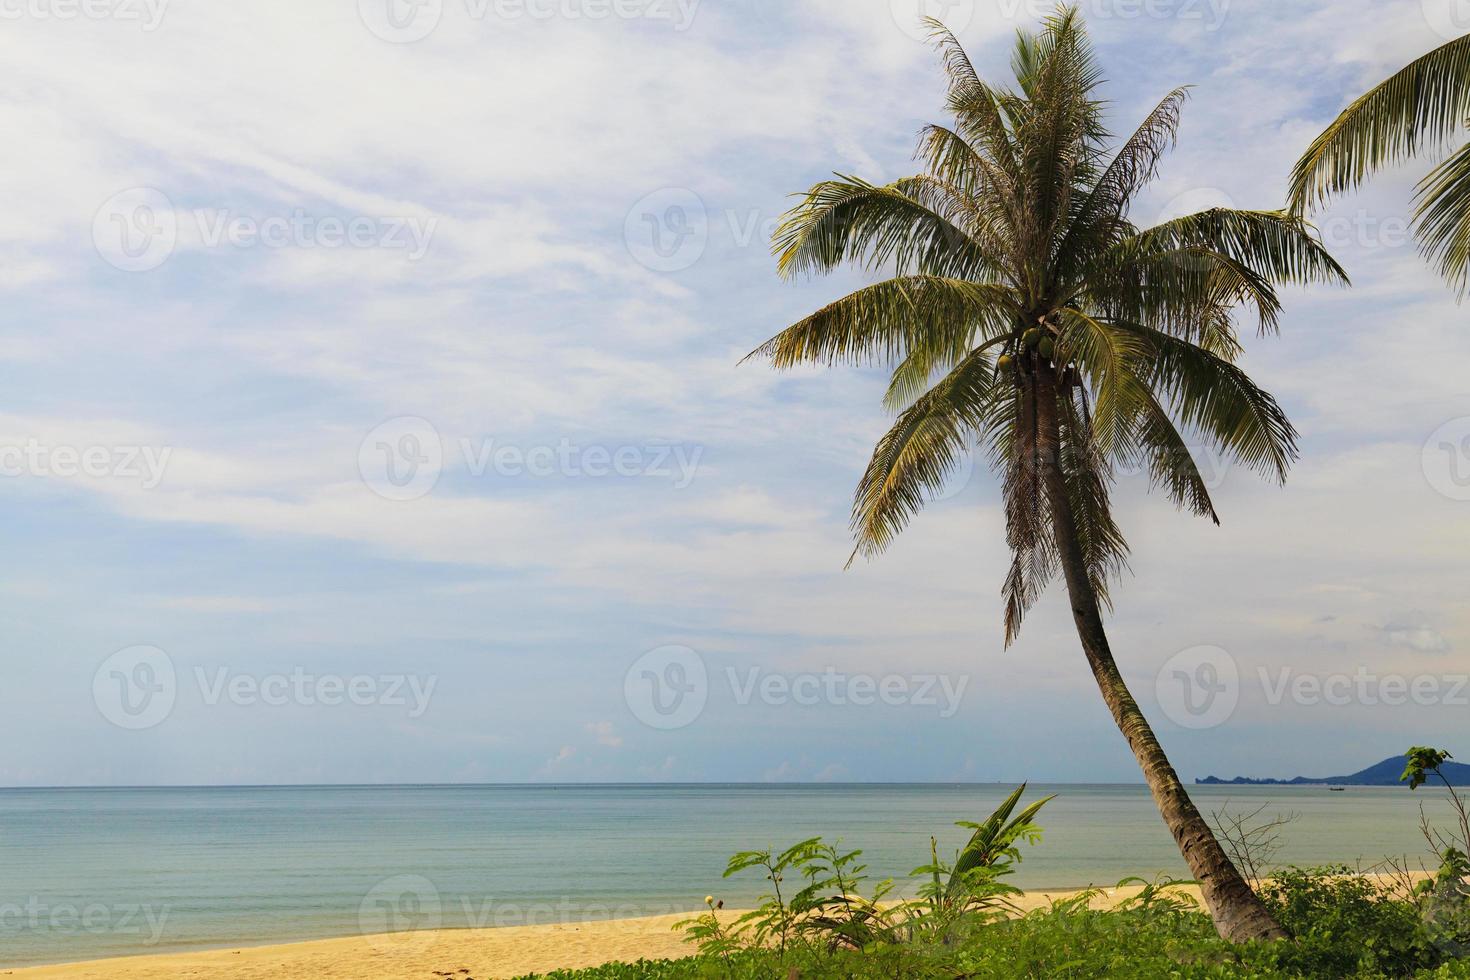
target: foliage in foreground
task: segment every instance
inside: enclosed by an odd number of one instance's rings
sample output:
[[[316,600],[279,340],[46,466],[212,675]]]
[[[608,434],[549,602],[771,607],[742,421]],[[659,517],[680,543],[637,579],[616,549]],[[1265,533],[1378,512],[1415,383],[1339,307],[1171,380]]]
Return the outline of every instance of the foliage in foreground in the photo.
[[[1042,832],[1033,820],[1050,797],[1016,812],[1026,787],[1022,785],[985,822],[960,824],[973,834],[952,862],[942,861],[931,839],[931,862],[915,870],[921,881],[917,899],[895,900],[893,881],[880,882],[864,897],[861,851],[844,851],[815,837],[785,850],[741,852],[731,859],[726,876],[759,869],[772,888],[756,910],[722,923],[711,897],[710,912],[681,924],[701,954],[687,959],[621,964],[549,974],[548,980],[823,980],[882,977],[891,980],[975,980],[1030,977],[1305,978],[1470,978],[1470,863],[1462,848],[1466,839],[1425,829],[1432,848],[1448,840],[1438,872],[1427,882],[1363,876],[1345,867],[1280,869],[1259,885],[1259,894],[1272,914],[1294,936],[1291,942],[1229,944],[1219,938],[1209,917],[1173,882],[1123,881],[1142,887],[1137,895],[1105,911],[1091,908],[1098,891],[1087,892],[1021,916],[1012,900],[1021,893],[1003,881],[1021,860],[1020,842],[1038,843]],[[1435,776],[1449,753],[1414,748],[1404,780],[1417,789]],[[1460,818],[1468,810],[1450,787]]]
[[[866,877],[860,849],[846,852],[818,838],[803,841],[776,855],[770,850],[740,852],[731,858],[723,877],[753,870],[762,871],[771,889],[756,909],[729,923],[720,922],[711,897],[709,913],[679,924],[707,957],[725,956],[743,949],[774,947],[779,954],[804,941],[831,950],[871,950],[887,947],[951,946],[981,927],[1004,920],[1016,908],[1010,899],[1022,893],[1004,881],[1021,859],[1019,842],[1038,843],[1042,832],[1033,818],[1052,797],[1042,799],[1016,812],[1027,786],[1021,785],[983,823],[959,822],[973,833],[951,863],[940,858],[936,841],[931,837],[930,862],[912,871],[918,879],[917,899],[895,900],[892,880],[879,881],[868,896],[861,894]],[[806,883],[793,893],[791,880]]]
[[[614,964],[594,969],[553,973],[546,980],[834,980],[849,978],[891,978],[895,980],[997,980],[1024,977],[1091,978],[1117,977],[1162,978],[1436,977],[1470,979],[1470,960],[1454,960],[1415,930],[1413,906],[1372,891],[1362,878],[1340,878],[1331,873],[1298,871],[1276,880],[1267,896],[1274,910],[1298,928],[1309,923],[1298,943],[1231,945],[1218,938],[1208,917],[1166,887],[1154,889],[1123,908],[1107,911],[1089,910],[1077,899],[1012,920],[988,923],[953,945],[881,946],[862,951],[835,949],[808,940],[788,944],[786,951],[756,949],[670,961]]]

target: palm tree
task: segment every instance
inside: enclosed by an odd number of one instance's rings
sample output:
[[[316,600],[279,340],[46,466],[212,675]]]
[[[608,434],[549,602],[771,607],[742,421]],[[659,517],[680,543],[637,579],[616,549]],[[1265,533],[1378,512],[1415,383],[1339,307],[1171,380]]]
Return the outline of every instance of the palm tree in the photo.
[[[1251,305],[1264,331],[1275,331],[1281,309],[1274,285],[1346,279],[1303,220],[1278,211],[1209,210],[1141,230],[1128,219],[1129,206],[1172,144],[1187,90],[1175,90],[1112,152],[1096,95],[1101,78],[1077,10],[1059,9],[1038,33],[1020,33],[1013,57],[1016,89],[984,84],[956,39],[938,21],[929,21],[948,76],[948,106],[957,123],[922,129],[918,152],[924,172],[883,186],[846,176],[816,184],[785,217],[773,242],[783,277],[830,271],[849,262],[896,275],[860,289],[791,326],[754,352],[782,369],[809,362],[895,365],[886,400],[898,420],[879,443],[856,491],[852,520],[859,556],[881,553],[970,450],[984,451],[1001,477],[1012,567],[1003,587],[1007,647],[1042,588],[1061,571],[1086,659],[1109,709],[1129,744],[1223,936],[1237,941],[1286,935],[1228,859],[1180,781],[1119,671],[1102,624],[1110,583],[1125,566],[1127,546],[1109,506],[1114,467],[1145,465],[1178,506],[1219,521],[1184,432],[1280,482],[1296,455],[1295,432],[1277,402],[1233,363],[1241,352],[1231,311]]]
[[[1290,200],[1293,213],[1300,214],[1360,185],[1368,176],[1387,165],[1411,159],[1422,152],[1443,149],[1470,120],[1470,35],[1463,36],[1423,56],[1351,104],[1314,142],[1293,171]],[[1460,147],[1418,183],[1413,220],[1424,254],[1463,297],[1470,284],[1470,143]]]

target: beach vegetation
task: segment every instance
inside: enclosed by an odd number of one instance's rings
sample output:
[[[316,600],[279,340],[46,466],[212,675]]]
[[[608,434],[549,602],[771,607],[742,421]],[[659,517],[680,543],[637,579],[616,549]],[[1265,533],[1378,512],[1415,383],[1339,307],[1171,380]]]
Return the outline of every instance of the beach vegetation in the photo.
[[[949,942],[934,941],[932,935],[907,942],[878,942],[860,949],[830,943],[816,933],[804,933],[783,950],[744,946],[703,953],[680,960],[622,964],[549,974],[544,980],[829,980],[865,978],[932,980],[1047,978],[1339,978],[1470,977],[1470,959],[1427,926],[1418,907],[1378,881],[1341,868],[1283,870],[1263,884],[1262,895],[1275,916],[1295,934],[1294,942],[1227,943],[1218,936],[1209,917],[1178,881],[1148,882],[1133,898],[1102,908],[1103,891],[1089,891],[1017,917],[978,916],[973,927],[952,932]],[[1119,886],[1143,884],[1134,878]]]
[[[648,961],[549,974],[545,980],[844,980],[849,977],[912,980],[1054,977],[1470,978],[1470,859],[1453,847],[1434,877],[1422,885],[1343,866],[1276,869],[1255,884],[1262,904],[1290,936],[1290,941],[1225,942],[1185,881],[1128,879],[1114,890],[1088,889],[1024,913],[1017,901],[1023,894],[1005,880],[1016,871],[1028,847],[1041,843],[1042,830],[1036,819],[1051,797],[1022,806],[1023,785],[983,821],[959,824],[972,833],[952,860],[941,860],[933,837],[930,860],[901,885],[887,879],[868,888],[861,852],[810,838],[789,848],[743,851],[731,858],[724,877],[760,873],[769,886],[757,909],[743,914],[725,913],[715,896],[706,898],[707,912],[678,924],[699,954],[680,960]],[[1428,777],[1445,759],[1411,753]],[[1273,835],[1290,821],[1268,821]]]

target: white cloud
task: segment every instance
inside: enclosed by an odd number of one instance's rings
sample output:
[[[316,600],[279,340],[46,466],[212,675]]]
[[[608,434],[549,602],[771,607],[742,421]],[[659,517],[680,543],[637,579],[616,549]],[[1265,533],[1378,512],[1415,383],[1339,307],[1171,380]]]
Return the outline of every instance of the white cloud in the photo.
[[[622,736],[618,735],[613,723],[609,721],[588,722],[585,727],[588,733],[592,735],[598,744],[610,748],[621,748],[624,743]]]
[[[538,691],[534,668],[584,644],[612,651],[571,701],[555,720],[626,757],[644,779],[692,774],[672,753],[619,730],[618,656],[684,636],[708,654],[799,669],[835,664],[872,670],[913,663],[979,675],[972,701],[991,716],[1010,705],[1094,704],[1065,607],[1055,592],[1037,609],[1017,650],[1000,656],[999,591],[1007,560],[990,477],[981,469],[957,497],[921,516],[883,560],[845,572],[851,485],[885,425],[876,378],[851,370],[775,373],[738,360],[760,341],[862,277],[788,286],[775,282],[761,232],[799,189],[837,168],[885,178],[908,171],[915,128],[942,115],[935,55],[895,23],[888,4],[822,0],[765,9],[706,4],[684,34],[619,24],[466,21],[457,14],[418,45],[389,45],[364,30],[351,3],[315,8],[274,0],[246,5],[173,4],[155,33],[108,23],[9,21],[0,42],[12,81],[0,120],[16,147],[0,177],[0,283],[10,302],[0,358],[14,369],[0,441],[171,448],[164,481],[146,492],[136,481],[32,475],[0,482],[20,524],[125,544],[98,557],[84,602],[67,573],[31,564],[45,581],[6,583],[24,616],[37,604],[85,606],[78,650],[116,633],[142,566],[141,606],[162,630],[200,614],[230,615],[306,649],[447,642],[533,649],[486,685]],[[1369,238],[1343,244],[1356,290],[1289,295],[1284,338],[1250,343],[1249,368],[1284,398],[1304,432],[1304,458],[1285,490],[1231,472],[1220,497],[1225,529],[1173,516],[1168,502],[1127,480],[1118,497],[1138,576],[1120,585],[1114,628],[1121,657],[1141,679],[1181,647],[1213,641],[1266,665],[1329,651],[1375,666],[1458,646],[1470,625],[1456,589],[1468,534],[1464,507],[1434,495],[1419,469],[1422,443],[1445,419],[1464,414],[1462,366],[1470,357],[1462,312],[1408,246]],[[1134,119],[1172,84],[1198,82],[1177,153],[1140,215],[1197,189],[1219,187],[1244,207],[1279,204],[1293,157],[1360,85],[1432,43],[1414,0],[1380,3],[1351,19],[1330,3],[1237,2],[1218,37],[1101,23],[1120,119]],[[416,263],[378,250],[202,248],[195,228],[159,271],[133,276],[104,265],[90,239],[95,208],[121,188],[162,187],[181,211],[394,216],[437,222],[429,251]],[[502,480],[474,476],[452,452],[436,491],[406,505],[375,498],[356,473],[359,442],[378,423],[402,414],[430,418],[451,450],[462,439],[517,445],[678,443],[702,450],[697,478],[681,491],[653,481]],[[632,202],[667,185],[697,190],[711,210],[709,250],[686,273],[662,275],[635,263],[622,237]],[[1321,217],[1382,221],[1405,212],[1409,172],[1378,183]],[[841,762],[769,762],[778,750],[757,745],[743,757],[743,776],[847,778]],[[988,11],[962,32],[988,75],[1004,69],[1009,20]],[[565,735],[507,736],[515,776],[535,771]],[[590,756],[564,746],[542,772],[592,774]],[[319,576],[308,600],[277,597],[297,576]],[[65,685],[35,656],[36,691]],[[390,583],[359,599],[360,575],[382,575]],[[420,740],[455,738],[449,723]]]

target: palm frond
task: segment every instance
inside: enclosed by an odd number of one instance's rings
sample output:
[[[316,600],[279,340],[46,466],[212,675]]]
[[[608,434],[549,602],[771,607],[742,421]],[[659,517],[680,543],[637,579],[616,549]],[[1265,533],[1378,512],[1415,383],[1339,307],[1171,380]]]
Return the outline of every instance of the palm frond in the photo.
[[[1427,53],[1352,103],[1313,143],[1294,169],[1290,189],[1290,206],[1293,213],[1301,214],[1358,185],[1369,175],[1388,164],[1408,159],[1425,149],[1441,145],[1464,124],[1470,113],[1470,35],[1466,35]]]
[[[1082,201],[1070,223],[1066,237],[1057,249],[1058,256],[1065,261],[1070,258],[1071,246],[1085,236],[1104,239],[1115,224],[1122,220],[1134,195],[1155,177],[1164,154],[1175,145],[1184,103],[1189,95],[1188,87],[1180,87],[1168,94],[1123,144]]]
[[[1143,323],[1208,347],[1218,353],[1239,352],[1231,318],[1233,310],[1244,305],[1254,306],[1261,333],[1277,333],[1282,306],[1274,283],[1248,264],[1206,246],[1195,245],[1154,253],[1139,252],[1125,253],[1125,262],[1099,262],[1076,287],[1083,298],[1110,317]]]
[[[1145,230],[1116,246],[1109,257],[1113,260],[1132,261],[1151,254],[1201,248],[1227,257],[1241,266],[1254,270],[1261,278],[1276,284],[1348,283],[1347,274],[1326,249],[1313,227],[1300,217],[1285,212],[1216,208],[1174,219]]]
[[[916,351],[928,351],[923,356],[937,359],[941,350],[969,349],[977,336],[981,338],[1008,323],[1014,309],[1014,293],[1006,286],[929,276],[906,276],[887,280],[856,291],[828,305],[781,332],[746,357],[768,357],[779,370],[805,363],[862,365],[897,361]]]
[[[1147,348],[1138,338],[1076,308],[1066,308],[1060,312],[1061,326],[1057,343],[1060,359],[1075,366],[1085,377],[1097,394],[1089,433],[1104,453],[1115,454],[1126,445],[1133,421],[1146,399],[1146,390],[1140,375]]]
[[[937,189],[927,185],[928,200],[920,200],[911,184],[906,194],[900,187],[874,185],[855,177],[840,177],[817,184],[783,218],[772,240],[780,274],[787,279],[800,274],[828,272],[850,261],[876,271],[894,265],[899,272],[964,277],[985,271],[989,266],[986,257],[958,223],[959,203],[942,199]]]
[[[975,443],[980,419],[977,408],[994,381],[994,368],[985,352],[977,350],[899,416],[891,430],[881,438],[856,490],[851,523],[857,543],[849,564],[860,554],[868,558],[882,552],[932,494],[941,490],[964,454]]]
[[[1254,470],[1283,484],[1290,464],[1297,458],[1296,430],[1273,396],[1258,387],[1241,368],[1191,343],[1141,325],[1112,320],[1111,326],[1134,335],[1150,349],[1148,386],[1183,424],[1205,436],[1220,452]]]
[[[1147,466],[1153,485],[1162,487],[1176,505],[1197,515],[1211,519],[1217,526],[1220,522],[1208,486],[1200,473],[1192,451],[1162,406],[1150,392],[1148,402],[1139,416],[1136,440],[1142,461]]]
[[[1438,263],[1440,274],[1452,284],[1463,298],[1470,285],[1470,143],[1435,168],[1421,183],[1417,199],[1416,216],[1417,230],[1425,256]]]

